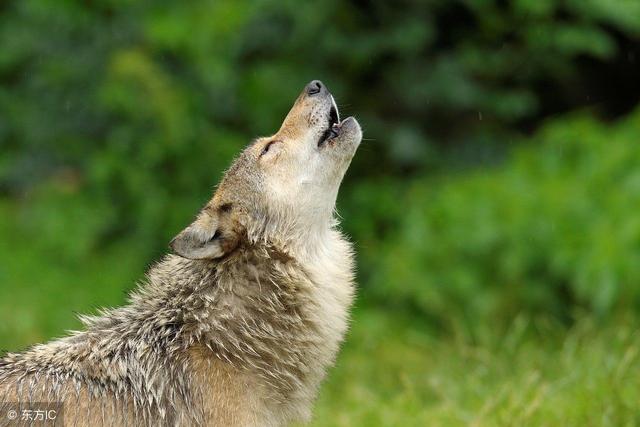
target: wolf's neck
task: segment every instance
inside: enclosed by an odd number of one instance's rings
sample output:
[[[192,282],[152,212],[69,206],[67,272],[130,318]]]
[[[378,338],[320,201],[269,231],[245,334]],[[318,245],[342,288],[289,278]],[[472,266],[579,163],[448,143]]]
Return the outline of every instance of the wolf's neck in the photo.
[[[337,230],[338,222],[336,218],[331,215],[321,214],[315,221],[297,220],[295,216],[289,216],[285,219],[276,220],[264,218],[260,221],[253,218],[250,227],[247,227],[247,236],[250,243],[258,245],[263,245],[274,248],[284,253],[303,264],[307,261],[314,259],[325,249],[327,245],[332,245],[336,238],[342,238]]]

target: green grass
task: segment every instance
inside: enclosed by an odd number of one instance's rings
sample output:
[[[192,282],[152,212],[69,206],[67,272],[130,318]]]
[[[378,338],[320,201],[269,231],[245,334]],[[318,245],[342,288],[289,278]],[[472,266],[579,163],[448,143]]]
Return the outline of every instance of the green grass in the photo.
[[[623,318],[602,326],[586,316],[569,329],[547,321],[529,322],[519,318],[503,333],[495,332],[484,335],[483,339],[470,340],[458,334],[448,337],[436,338],[424,332],[421,324],[390,312],[369,309],[357,315],[346,346],[322,391],[316,414],[315,426],[626,426],[640,425],[640,386],[640,338],[637,319]]]
[[[314,426],[621,426],[640,425],[640,351],[639,318],[620,315],[615,321],[597,322],[586,315],[569,328],[544,319],[532,320],[518,318],[505,328],[488,325],[475,325],[473,334],[463,327],[451,327],[452,333],[437,330],[425,320],[397,309],[369,305],[358,306],[346,344],[322,389],[315,411]],[[63,334],[65,330],[78,327],[74,312],[92,312],[96,307],[122,304],[125,294],[142,275],[145,266],[135,247],[130,244],[113,247],[97,256],[85,258],[64,257],[37,242],[37,236],[28,235],[18,225],[0,220],[0,257],[5,261],[0,264],[0,348],[13,350]],[[13,219],[20,216],[18,212],[11,212]],[[0,215],[7,208],[0,205]]]

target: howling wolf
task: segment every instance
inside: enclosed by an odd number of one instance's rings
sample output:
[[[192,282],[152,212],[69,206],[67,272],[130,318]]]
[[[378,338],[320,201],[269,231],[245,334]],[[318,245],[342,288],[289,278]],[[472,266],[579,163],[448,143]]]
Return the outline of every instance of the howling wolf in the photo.
[[[334,211],[339,186],[362,138],[361,127],[352,116],[341,121],[333,96],[321,81],[312,81],[305,87],[275,135],[256,139],[234,160],[212,198],[189,225],[170,242],[173,253],[155,264],[124,307],[101,311],[97,317],[81,316],[84,330],[0,359],[0,422],[2,426],[7,408],[17,408],[18,419],[8,422],[27,423],[19,409],[39,410],[35,405],[58,405],[57,425],[277,426],[310,420],[313,402],[326,371],[333,363],[346,330],[354,292],[354,264],[351,244],[341,235]]]

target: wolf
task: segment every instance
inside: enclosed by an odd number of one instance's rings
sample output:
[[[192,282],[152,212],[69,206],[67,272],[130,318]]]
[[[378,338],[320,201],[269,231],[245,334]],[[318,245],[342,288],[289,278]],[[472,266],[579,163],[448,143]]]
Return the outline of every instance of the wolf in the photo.
[[[335,208],[338,191],[346,171],[363,137],[360,125],[352,116],[341,120],[334,98],[322,82],[314,80],[305,87],[274,136],[258,138],[244,149],[224,175],[211,200],[201,210],[192,222],[170,242],[172,252],[152,267],[123,307],[101,310],[94,316],[81,316],[83,329],[68,336],[0,358],[0,406],[25,408],[44,402],[60,404],[63,416],[56,419],[57,425],[242,426],[278,426],[310,421],[317,392],[328,368],[333,364],[349,323],[349,312],[354,296],[354,250],[340,231]]]

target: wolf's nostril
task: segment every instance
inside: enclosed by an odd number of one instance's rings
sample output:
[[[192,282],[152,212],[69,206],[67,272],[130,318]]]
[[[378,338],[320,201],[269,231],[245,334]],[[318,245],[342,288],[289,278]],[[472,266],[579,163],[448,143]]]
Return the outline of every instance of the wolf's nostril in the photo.
[[[314,80],[307,85],[306,90],[308,95],[314,95],[320,93],[323,87],[322,83],[318,80]]]

